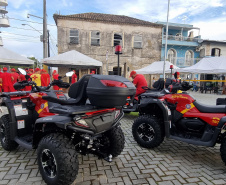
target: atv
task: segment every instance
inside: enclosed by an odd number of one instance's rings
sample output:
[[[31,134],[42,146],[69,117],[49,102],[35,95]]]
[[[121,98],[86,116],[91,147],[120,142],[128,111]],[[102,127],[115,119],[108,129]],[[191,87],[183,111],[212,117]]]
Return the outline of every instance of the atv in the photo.
[[[120,121],[123,116],[122,106],[126,103],[126,97],[135,94],[135,87],[125,78],[118,76],[96,75],[85,75],[77,82],[70,86],[68,94],[70,98],[68,99],[57,97],[55,91],[48,89],[53,85],[57,85],[60,87],[68,87],[68,83],[62,81],[61,79],[55,80],[47,87],[40,87],[31,81],[18,82],[13,86],[17,90],[22,89],[26,86],[32,86],[32,91],[20,91],[4,93],[0,95],[1,106],[2,110],[0,122],[0,138],[2,147],[8,151],[16,150],[19,145],[30,150],[37,149],[37,157],[39,170],[45,182],[50,185],[71,184],[76,178],[79,168],[78,153],[83,155],[92,154],[111,162],[113,157],[117,157],[122,151],[124,147],[124,135],[120,126]]]
[[[221,143],[220,151],[222,160],[226,165],[226,105],[205,105],[195,100],[195,98],[188,94],[186,91],[192,87],[186,82],[181,83],[176,83],[159,92],[148,92],[141,95],[138,108],[139,112],[139,117],[134,122],[132,126],[132,133],[135,140],[140,146],[147,148],[154,148],[159,146],[163,141],[165,137],[173,139],[191,144],[210,147],[214,147],[216,143]],[[182,93],[178,94],[178,90],[182,90]]]

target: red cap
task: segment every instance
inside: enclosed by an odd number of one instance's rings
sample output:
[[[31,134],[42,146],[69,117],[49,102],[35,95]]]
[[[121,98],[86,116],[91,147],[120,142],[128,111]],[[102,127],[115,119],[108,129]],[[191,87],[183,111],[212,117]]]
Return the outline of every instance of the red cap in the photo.
[[[46,70],[44,69],[40,70],[43,72],[46,72]]]
[[[55,70],[54,69],[53,74],[58,72]]]
[[[40,68],[36,68],[35,71],[35,72],[40,71]]]
[[[3,67],[3,71],[7,71],[8,70],[7,67]]]
[[[133,74],[134,76],[136,73],[136,71],[131,71],[130,76],[131,78]]]
[[[173,73],[179,75],[181,74],[178,72]]]
[[[29,69],[30,72],[33,72],[33,69]]]
[[[17,71],[13,68],[12,67],[11,72],[15,72]]]

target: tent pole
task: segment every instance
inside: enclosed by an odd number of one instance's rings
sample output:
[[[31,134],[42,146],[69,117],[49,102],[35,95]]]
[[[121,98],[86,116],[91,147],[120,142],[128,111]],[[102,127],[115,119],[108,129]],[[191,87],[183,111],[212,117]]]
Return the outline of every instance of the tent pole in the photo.
[[[165,83],[165,67],[166,59],[167,51],[167,47],[168,33],[168,25],[169,11],[170,0],[168,0],[168,4],[167,17],[166,32],[165,47],[165,54],[164,58],[163,73],[163,77]]]

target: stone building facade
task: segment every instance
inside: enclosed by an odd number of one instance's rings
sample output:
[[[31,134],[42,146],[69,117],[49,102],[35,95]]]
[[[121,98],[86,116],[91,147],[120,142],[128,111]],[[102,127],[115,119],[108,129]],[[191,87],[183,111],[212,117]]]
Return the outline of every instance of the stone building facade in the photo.
[[[203,41],[200,48],[199,47],[200,53],[200,57],[202,58],[207,56],[218,57],[222,56],[226,56],[226,41],[209,40],[203,40]]]
[[[56,23],[58,31],[58,53],[60,54],[70,50],[76,50],[103,63],[102,69],[82,68],[76,69],[80,77],[84,74],[94,70],[98,73],[107,74],[117,74],[118,64],[118,57],[115,53],[115,45],[122,45],[122,53],[119,58],[120,64],[120,72],[122,76],[129,78],[129,74],[133,70],[139,69],[148,65],[155,61],[159,61],[161,58],[162,34],[162,25],[157,24],[125,16],[94,13],[83,13],[85,14],[63,15],[54,14],[54,19]],[[60,74],[61,69],[59,69]]]

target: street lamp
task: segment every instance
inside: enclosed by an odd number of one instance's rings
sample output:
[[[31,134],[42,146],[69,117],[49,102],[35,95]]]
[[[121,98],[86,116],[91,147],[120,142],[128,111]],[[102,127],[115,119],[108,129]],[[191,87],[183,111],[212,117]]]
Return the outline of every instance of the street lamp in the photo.
[[[172,77],[172,73],[173,65],[170,65],[171,73],[171,79]]]
[[[118,56],[118,71],[117,72],[120,77],[119,69],[119,65],[120,67],[119,62],[119,56],[121,53],[122,55],[122,50],[121,45],[116,45],[115,48],[115,54],[117,54]]]

